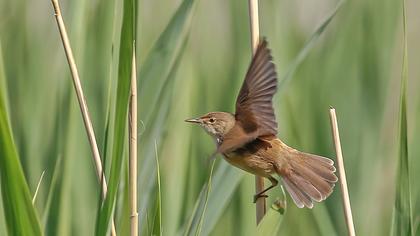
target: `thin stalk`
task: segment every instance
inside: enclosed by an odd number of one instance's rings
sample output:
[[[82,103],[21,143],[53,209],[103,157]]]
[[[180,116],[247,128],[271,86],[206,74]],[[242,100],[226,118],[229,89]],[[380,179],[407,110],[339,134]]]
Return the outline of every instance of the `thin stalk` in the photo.
[[[334,108],[330,108],[330,118],[332,130],[333,139],[335,147],[336,153],[338,171],[342,197],[342,203],[343,205],[345,218],[349,236],[355,236],[355,232],[350,202],[347,184],[346,178],[343,158],[340,139],[339,134],[338,125],[335,110]]]
[[[91,150],[94,163],[96,168],[96,172],[98,179],[101,184],[102,194],[103,198],[105,198],[107,191],[107,183],[103,171],[102,164],[92,123],[90,117],[86,101],[81,84],[77,68],[72,51],[64,22],[61,14],[61,10],[59,5],[58,0],[51,0],[54,10],[55,16],[63,45],[72,76],[73,85],[76,92],[77,97],[79,105],[81,111]],[[114,222],[112,222],[112,236],[116,235],[115,226]]]
[[[137,92],[136,61],[135,48],[133,48],[132,70],[131,83],[131,91],[129,113],[129,117],[130,121],[129,126],[129,176],[130,210],[130,218],[131,236],[138,236],[138,221],[137,198]]]
[[[45,172],[45,170],[44,170],[41,175],[36,188],[35,192],[33,196],[32,203],[34,206],[37,196],[38,192],[44,176]]]
[[[259,31],[259,27],[258,4],[258,0],[248,0],[249,6],[250,25],[251,37],[251,46],[253,53],[254,54],[258,46],[259,38],[260,38]],[[258,225],[260,221],[261,221],[264,216],[266,212],[266,202],[265,198],[258,198],[256,204],[256,221]],[[256,193],[258,193],[264,190],[264,181],[262,177],[256,176],[255,177],[255,185]]]
[[[202,213],[201,214],[198,226],[197,227],[196,234],[194,235],[199,236],[200,236],[202,231],[203,221],[204,223],[204,217],[207,209],[208,201],[211,190],[213,173],[214,168],[216,160],[217,159],[213,159],[211,166],[211,168],[208,182],[207,187],[206,193],[205,200]]]
[[[155,139],[155,151],[156,167],[157,173],[156,171],[157,177],[157,187],[158,194],[157,199],[158,203],[157,204],[158,206],[157,211],[158,209],[157,215],[158,213],[158,224],[159,228],[158,233],[154,232],[154,229],[152,232],[153,235],[157,234],[160,236],[162,236],[162,231],[163,233],[162,226],[162,197],[161,186],[160,167],[158,155],[157,146],[157,142]],[[153,229],[155,224],[156,223],[153,223]]]

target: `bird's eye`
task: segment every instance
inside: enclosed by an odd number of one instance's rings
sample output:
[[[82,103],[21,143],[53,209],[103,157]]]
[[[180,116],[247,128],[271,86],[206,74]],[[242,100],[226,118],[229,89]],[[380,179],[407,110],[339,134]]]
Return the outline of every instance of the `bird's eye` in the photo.
[[[209,119],[210,123],[214,123],[215,121],[215,119],[213,118],[211,118]]]

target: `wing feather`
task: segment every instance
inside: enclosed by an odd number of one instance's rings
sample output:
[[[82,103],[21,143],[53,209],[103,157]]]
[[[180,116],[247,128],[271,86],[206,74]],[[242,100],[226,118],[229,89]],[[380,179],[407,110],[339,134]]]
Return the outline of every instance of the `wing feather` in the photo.
[[[223,141],[219,148],[219,152],[226,152],[234,150],[256,139],[261,136],[272,135],[277,135],[277,124],[273,107],[272,99],[277,90],[277,75],[271,54],[267,46],[267,42],[264,38],[260,43],[250,65],[236,102],[236,114],[235,112],[236,123],[235,127],[229,132],[225,136]]]

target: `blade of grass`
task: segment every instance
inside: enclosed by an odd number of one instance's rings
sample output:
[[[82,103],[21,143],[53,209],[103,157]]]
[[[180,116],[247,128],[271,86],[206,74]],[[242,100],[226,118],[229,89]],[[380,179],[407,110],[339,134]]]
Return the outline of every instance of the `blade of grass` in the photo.
[[[402,0],[403,33],[403,59],[402,63],[401,86],[399,122],[399,152],[396,187],[396,194],[394,206],[392,228],[391,235],[413,235],[412,218],[411,197],[409,165],[407,127],[407,98],[406,91],[408,72],[408,61],[407,38],[407,28],[406,15],[405,0]]]
[[[260,236],[269,235],[277,235],[286,212],[286,195],[284,190],[282,186],[281,185],[281,190],[283,199],[277,199],[272,205],[260,223],[257,227],[257,235],[262,235]]]
[[[38,193],[39,189],[43,179],[45,172],[45,170],[44,170],[41,175],[39,180],[34,194],[32,200],[32,204],[36,204],[35,203]]]
[[[209,194],[207,205],[207,211],[206,224],[202,225],[201,235],[209,235],[226,208],[227,205],[231,199],[235,190],[243,176],[243,172],[230,166],[230,165],[223,161],[218,167],[214,175],[213,182],[214,189]],[[201,213],[206,201],[205,198],[206,185],[205,183],[196,202],[196,206],[190,217],[189,224],[185,226],[183,235],[192,235],[197,229],[199,225]]]
[[[63,201],[63,195],[66,191],[64,190],[65,168],[65,160],[63,160],[62,156],[59,156],[56,161],[52,178],[48,195],[46,207],[45,212],[43,218],[43,223],[46,235],[55,235],[59,234],[60,230],[60,226],[59,222],[60,216],[62,209],[61,205]]]
[[[206,185],[204,185],[202,191],[200,192],[198,200],[195,205],[193,213],[193,217],[191,217],[185,231],[183,235],[185,236],[190,235],[201,235],[203,227],[203,222],[205,213],[208,208],[208,203],[211,198],[210,195],[211,193],[210,188],[211,190],[213,172],[215,164],[216,159],[215,158],[212,162],[210,171],[209,180],[208,180]],[[208,223],[207,220],[206,223]]]
[[[9,235],[42,235],[40,224],[34,207],[31,200],[31,196],[19,159],[12,135],[11,127],[7,115],[7,111],[3,92],[7,89],[3,87],[6,83],[0,83],[0,111],[0,174],[2,199],[3,201],[4,214]],[[0,77],[4,76],[3,72],[0,71]],[[5,78],[0,78],[0,81],[5,81]],[[0,68],[4,68],[1,64]],[[2,58],[1,53],[0,58]]]
[[[152,115],[151,108],[155,108],[159,100],[160,95],[169,79],[174,67],[178,60],[178,55],[182,54],[184,42],[186,41],[190,29],[192,14],[192,9],[196,0],[184,0],[170,20],[168,24],[155,43],[145,60],[140,70],[139,78],[142,78],[139,82],[138,92],[140,106],[139,109],[139,113],[147,128]]]
[[[201,214],[200,217],[195,236],[197,236],[201,235],[202,228],[204,220],[205,215],[207,208],[209,197],[211,191],[212,181],[212,177],[215,164],[215,161],[217,160],[214,159],[211,166],[208,183],[207,185],[205,199],[203,209]]]
[[[115,107],[114,140],[113,138],[112,154],[111,167],[108,192],[99,213],[96,224],[96,235],[106,235],[109,229],[115,205],[115,202],[121,175],[124,158],[125,132],[127,124],[127,118],[130,89],[130,84],[132,64],[133,48],[133,43],[135,40],[135,7],[136,5],[134,0],[124,0],[123,5],[123,18],[120,38],[119,64],[118,69],[118,78],[117,95]]]
[[[199,220],[194,217],[190,217],[190,218],[185,228],[185,230],[183,234],[181,234],[185,236],[190,235],[192,235],[193,229],[193,227],[197,228],[197,221]],[[204,195],[205,193],[203,188],[198,197],[198,199],[200,201],[196,201],[195,206],[194,204],[193,212],[192,216],[196,216],[198,214],[200,206],[201,207],[203,207],[204,197]],[[179,232],[178,235],[181,235]]]
[[[139,186],[142,186],[142,190],[139,194],[141,199],[139,208],[147,210],[151,205],[149,201],[153,194],[155,182],[154,153],[153,144],[154,140],[160,142],[167,127],[167,122],[169,113],[172,103],[173,85],[177,77],[175,76],[185,50],[188,41],[188,37],[191,26],[192,13],[195,0],[184,0],[178,8],[152,48],[145,61],[140,69],[138,91],[139,116],[145,127],[142,137],[149,137],[140,143],[139,156],[142,156],[139,178]],[[145,225],[144,218],[141,223]]]
[[[140,70],[138,90],[139,111],[140,117],[143,122],[146,129],[142,136],[146,136],[149,138],[141,143],[141,156],[145,157],[143,158],[140,173],[140,186],[143,186],[142,199],[140,208],[144,209],[148,202],[148,195],[150,195],[151,183],[155,183],[154,175],[154,157],[153,140],[161,138],[162,133],[166,130],[165,125],[172,98],[172,86],[168,86],[174,82],[176,72],[187,44],[192,15],[192,7],[195,0],[184,0],[172,17],[169,23],[161,34],[148,55]],[[151,98],[144,93],[150,94]]]
[[[287,82],[292,78],[296,70],[299,66],[305,59],[319,38],[325,30],[345,1],[346,0],[339,0],[335,7],[331,12],[325,19],[318,27],[305,43],[303,47],[299,52],[287,69],[285,74],[282,76],[279,84],[279,88],[280,88],[284,87]]]
[[[278,230],[280,227],[282,221],[283,215],[276,210],[271,208],[270,207],[268,211],[262,220],[259,224],[257,228],[257,235],[265,236],[266,235],[277,235]]]
[[[162,235],[162,209],[161,186],[160,169],[159,160],[158,156],[157,143],[155,139],[155,154],[156,168],[157,188],[157,197],[156,202],[157,200],[156,208],[156,212],[153,226],[152,231],[152,235]]]
[[[68,144],[72,129],[71,124],[73,115],[76,111],[75,106],[71,105],[72,98],[73,94],[71,90],[71,86],[70,81],[64,81],[65,86],[57,92],[57,102],[56,106],[54,134],[50,147],[49,171],[52,175],[49,182],[49,187],[45,209],[43,213],[42,220],[45,235],[55,235],[59,234],[66,228],[67,224],[66,220],[61,220],[69,211],[68,196],[70,192],[69,181],[69,173],[68,169],[70,160],[68,152],[70,148]]]
[[[8,99],[9,97],[7,91],[6,79],[4,67],[3,56],[2,45],[0,40],[0,94],[2,94],[4,98],[5,108],[6,115],[7,114],[9,114],[9,109],[8,105],[9,103]]]
[[[123,168],[123,174],[122,172],[123,177],[121,180],[121,185],[125,186],[124,187],[120,187],[121,191],[120,192],[117,196],[117,200],[116,201],[118,206],[118,212],[116,208],[116,210],[114,214],[114,218],[118,220],[117,222],[118,228],[118,235],[130,235],[131,233],[131,228],[130,213],[131,209],[130,208],[130,200],[128,182],[129,184],[129,178],[128,163],[124,163]]]
[[[332,220],[332,217],[326,205],[320,204],[316,207],[318,208],[313,209],[313,218],[315,218],[316,223],[318,226],[319,234],[322,235],[337,235],[336,226]]]
[[[1,45],[2,45],[0,40],[0,90],[0,96],[4,96],[5,98],[6,107],[5,109],[6,114],[9,114],[9,110],[7,106],[8,102],[8,98],[7,89],[4,70],[3,58],[3,54]],[[4,217],[0,217],[0,234],[5,234],[7,233],[6,229],[6,225]],[[4,211],[3,202],[2,204],[3,201],[0,194],[0,212],[2,212]]]
[[[169,89],[172,85],[173,81],[170,81],[167,85],[168,89],[164,89],[167,93],[162,94],[162,101],[159,102],[158,110],[154,113],[155,117],[153,126],[146,130],[142,137],[149,137],[143,140],[140,151],[143,158],[141,165],[139,180],[139,185],[142,186],[142,190],[140,193],[140,209],[148,210],[153,209],[153,204],[150,200],[153,196],[156,184],[156,169],[154,166],[155,161],[152,154],[155,153],[155,150],[151,148],[155,144],[149,139],[153,139],[159,142],[164,139],[163,135],[167,127],[165,126],[168,114],[169,114],[170,98],[172,98],[172,91]]]

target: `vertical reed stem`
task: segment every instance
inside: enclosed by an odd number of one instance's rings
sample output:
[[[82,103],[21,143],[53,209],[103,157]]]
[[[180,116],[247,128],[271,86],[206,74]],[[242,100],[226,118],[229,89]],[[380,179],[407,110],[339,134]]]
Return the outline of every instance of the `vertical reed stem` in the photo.
[[[259,35],[259,27],[258,4],[258,0],[248,0],[249,6],[250,25],[251,37],[251,45],[253,53],[254,54],[255,53],[258,46],[260,36]],[[256,204],[256,221],[258,225],[260,221],[261,221],[266,212],[266,203],[265,198],[258,198]],[[256,193],[258,193],[264,190],[264,181],[262,177],[256,176],[255,177],[255,185]]]
[[[335,110],[334,108],[330,108],[330,118],[334,143],[336,152],[337,162],[338,171],[342,197],[342,201],[346,223],[348,231],[348,235],[355,236],[355,232],[349,197],[347,184],[344,165],[340,140],[337,121]]]
[[[130,209],[130,218],[131,236],[138,236],[138,221],[137,198],[137,93],[136,60],[135,48],[133,45],[132,73],[131,80],[131,91],[129,113],[129,118],[130,122],[129,129],[129,175]]]
[[[73,83],[76,93],[79,105],[82,115],[89,142],[91,149],[93,160],[96,168],[96,172],[98,179],[101,184],[102,194],[103,198],[105,198],[107,191],[107,183],[103,171],[102,164],[97,144],[95,135],[89,113],[87,105],[82,88],[76,64],[74,58],[70,43],[65,26],[61,13],[61,10],[59,5],[58,0],[51,0],[53,5],[55,16],[59,30],[65,52],[70,69]],[[112,235],[115,236],[116,234],[114,221],[112,221]]]

